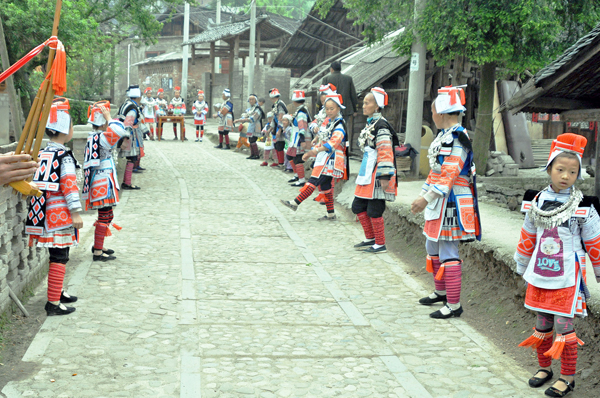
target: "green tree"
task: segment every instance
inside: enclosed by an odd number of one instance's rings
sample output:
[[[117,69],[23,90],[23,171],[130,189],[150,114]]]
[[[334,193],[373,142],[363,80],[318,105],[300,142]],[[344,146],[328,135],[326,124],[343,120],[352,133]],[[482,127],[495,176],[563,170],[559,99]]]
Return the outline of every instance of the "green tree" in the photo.
[[[184,4],[184,0],[63,0],[58,36],[64,44],[67,52],[67,63],[69,83],[73,84],[66,94],[78,98],[93,99],[102,92],[102,88],[107,82],[108,74],[112,69],[109,63],[111,58],[107,52],[112,46],[128,37],[134,37],[138,42],[149,43],[155,41],[162,27],[161,23],[157,21],[154,14]],[[0,0],[0,16],[3,20],[10,63],[14,63],[33,48],[50,37],[53,22],[56,0],[20,0],[16,1]],[[21,93],[23,107],[26,113],[30,106],[30,101],[38,88],[30,82],[30,72],[39,67],[44,68],[47,61],[47,52],[44,52],[15,74],[15,86]]]
[[[534,72],[550,61],[579,37],[588,32],[599,20],[600,4],[592,0],[422,0],[423,7],[418,19],[414,20],[414,0],[344,0],[344,6],[349,9],[349,16],[356,19],[356,23],[365,25],[365,36],[370,42],[378,41],[387,33],[401,27],[406,27],[405,33],[395,39],[399,53],[408,55],[415,32],[420,35],[427,49],[438,63],[445,63],[457,56],[463,56],[480,65],[481,75],[477,124],[474,142],[474,152],[476,164],[483,168],[487,161],[489,144],[491,140],[494,86],[498,66],[519,74],[527,70]],[[336,0],[317,0],[317,6],[324,15]]]

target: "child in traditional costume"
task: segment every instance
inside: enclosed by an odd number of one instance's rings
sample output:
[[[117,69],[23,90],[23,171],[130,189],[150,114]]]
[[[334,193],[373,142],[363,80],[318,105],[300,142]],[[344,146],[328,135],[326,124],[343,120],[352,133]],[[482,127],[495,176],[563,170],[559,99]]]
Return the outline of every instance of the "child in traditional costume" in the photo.
[[[281,123],[284,115],[288,113],[287,107],[281,99],[281,94],[277,88],[274,88],[269,91],[269,95],[272,102],[272,110],[274,117],[271,126],[271,130],[275,136],[274,148],[276,152],[278,163],[270,165],[273,167],[279,166],[283,168],[285,160],[284,152],[285,146],[285,139],[282,133],[282,125]]]
[[[551,185],[540,192],[530,190],[525,193],[522,209],[526,214],[519,241],[514,258],[517,264],[517,273],[523,276],[527,284],[525,307],[537,312],[537,319],[533,335],[519,345],[536,349],[540,369],[529,381],[530,386],[539,387],[552,379],[553,373],[551,367],[552,359],[561,359],[561,375],[554,385],[545,391],[546,396],[562,397],[574,390],[578,345],[584,343],[576,337],[573,321],[575,316],[583,318],[587,315],[586,302],[590,297],[586,279],[586,252],[590,257],[596,281],[600,283],[600,220],[598,213],[599,202],[597,197],[586,197],[574,185],[577,179],[582,179],[582,157],[587,141],[584,136],[569,133],[560,135],[553,141],[549,158],[545,168],[551,180]]]
[[[159,132],[162,137],[162,131],[163,125],[159,123],[158,116],[167,116],[168,107],[168,103],[164,96],[164,91],[161,87],[157,92],[158,98],[157,96],[156,102],[158,107],[156,113],[156,121],[157,137]]]
[[[459,256],[458,245],[461,241],[472,241],[481,238],[477,202],[475,174],[472,146],[466,130],[458,122],[460,114],[466,110],[464,92],[461,87],[445,87],[438,90],[438,96],[432,104],[432,111],[434,123],[439,130],[429,149],[428,156],[431,170],[422,188],[421,195],[411,204],[411,211],[415,214],[425,210],[425,222],[424,233],[426,237],[427,263],[427,270],[434,275],[435,291],[430,295],[419,300],[421,305],[429,305],[439,302],[446,303],[441,309],[430,314],[430,317],[442,319],[460,316],[463,312],[460,301],[462,274],[462,261]]]
[[[112,156],[112,151],[120,140],[130,136],[122,122],[115,119],[111,121],[110,112],[110,103],[101,100],[88,108],[88,123],[92,124],[93,129],[88,137],[84,157],[84,183],[82,196],[85,201],[85,210],[93,209],[98,211],[98,219],[95,224],[95,230],[94,245],[92,249],[93,255],[93,261],[108,261],[116,259],[113,250],[104,248],[104,241],[106,236],[110,236],[109,228],[113,219],[113,207],[119,203],[119,186],[115,163]],[[112,224],[115,228],[120,229],[117,225]]]
[[[248,123],[241,123],[238,127],[239,135],[237,144],[235,149],[234,152],[238,152],[246,148],[250,148],[250,145],[248,141],[247,135],[247,131],[249,126]],[[241,114],[242,119],[245,119],[249,116],[245,113]],[[234,124],[238,122],[234,121]]]
[[[327,116],[330,120],[326,130],[320,133],[320,146],[307,152],[303,156],[303,160],[316,156],[315,162],[311,177],[306,184],[300,190],[300,194],[292,201],[287,201],[281,200],[282,203],[294,211],[296,211],[299,205],[311,195],[317,187],[321,187],[326,199],[327,215],[318,219],[319,221],[330,220],[335,220],[334,203],[332,181],[335,178],[347,178],[346,147],[347,136],[345,123],[340,111],[345,108],[342,102],[341,95],[337,94],[327,95],[324,106],[325,105]]]
[[[143,114],[138,105],[141,95],[141,91],[138,85],[133,85],[128,88],[127,94],[129,98],[123,103],[119,109],[117,117],[124,125],[129,133],[130,138],[124,138],[120,147],[119,157],[123,157],[127,159],[122,188],[130,190],[138,190],[141,188],[132,184],[132,175],[135,167],[139,170],[145,170],[139,166],[140,159],[143,155],[143,132],[148,129],[143,120]]]
[[[180,96],[181,92],[181,88],[177,85],[174,89],[174,96],[171,100],[169,105],[169,109],[173,112],[173,115],[177,116],[181,116],[186,114],[186,107],[184,99]],[[174,140],[177,140],[177,123],[173,123]],[[181,134],[183,139],[186,140],[185,135],[185,126],[183,125]]]
[[[308,129],[308,120],[310,120],[310,115],[308,109],[305,105],[305,92],[301,90],[295,90],[293,94],[292,99],[296,107],[296,111],[293,117],[293,128],[292,137],[288,145],[288,149],[286,154],[287,158],[291,164],[295,174],[294,178],[288,181],[293,187],[303,187],[305,184],[305,173],[303,156],[306,150],[310,150],[311,135]]]
[[[261,125],[262,112],[258,103],[258,97],[254,94],[250,94],[247,102],[251,105],[246,111],[245,115],[242,115],[242,118],[234,122],[248,123],[246,134],[250,147],[251,155],[246,159],[259,159],[260,157],[257,142],[258,138],[262,136]]]
[[[63,289],[63,285],[70,248],[78,245],[78,230],[82,228],[83,222],[79,213],[82,209],[77,183],[76,170],[78,166],[74,156],[65,144],[73,138],[73,126],[69,111],[69,101],[64,98],[55,98],[52,104],[45,132],[50,138],[50,142],[39,154],[39,167],[34,175],[33,180],[43,193],[41,197],[32,196],[29,200],[29,209],[26,222],[26,233],[30,235],[30,247],[37,241],[37,247],[47,247],[49,252],[49,261],[47,301],[45,309],[48,316],[65,315],[75,311],[75,307],[67,307],[62,303],[74,303],[78,297],[68,295]]]
[[[218,124],[219,144],[214,148],[229,150],[230,146],[229,132],[233,130],[234,126],[233,119],[234,121],[233,112],[233,104],[230,100],[231,96],[231,93],[229,89],[225,89],[222,94],[223,103],[221,107],[219,112],[212,117],[219,118]],[[223,141],[225,141],[225,146],[223,146]]]
[[[144,92],[145,96],[140,100],[145,122],[149,128],[149,135],[151,140],[154,140],[154,124],[157,122],[156,117],[156,113],[158,109],[158,105],[157,100],[152,97],[152,90],[149,86]]]
[[[267,122],[262,130],[263,136],[265,137],[264,156],[264,161],[259,166],[268,166],[268,162],[271,158],[274,149],[273,140],[273,136],[271,132],[271,125],[273,121],[274,117],[273,112],[267,112]],[[273,160],[275,165],[277,165],[276,157],[273,153]]]
[[[194,123],[196,127],[196,142],[202,142],[204,133],[204,127],[206,120],[206,115],[209,109],[208,105],[204,99],[204,93],[201,89],[198,92],[198,98],[193,104],[192,111],[194,115]]]
[[[320,96],[319,100],[322,105],[319,111],[315,116],[315,119],[309,124],[309,129],[313,137],[312,141],[307,145],[308,149],[311,146],[315,147],[319,145],[320,141],[319,136],[319,132],[325,130],[329,121],[326,114],[324,105],[327,94],[328,95],[336,94],[336,88],[333,84],[329,83],[320,86],[319,91]],[[319,194],[313,200],[325,206],[325,196],[319,187]],[[335,187],[335,179],[332,182],[332,187]]]
[[[385,226],[383,216],[386,206],[386,201],[394,202],[397,191],[396,170],[394,149],[399,143],[393,128],[381,113],[388,101],[388,95],[381,87],[375,87],[365,97],[363,103],[363,113],[367,118],[367,123],[361,132],[358,139],[358,145],[364,153],[359,173],[356,180],[355,198],[352,204],[352,212],[357,215],[365,234],[365,240],[353,246],[371,253],[381,253],[386,251],[385,240]]]

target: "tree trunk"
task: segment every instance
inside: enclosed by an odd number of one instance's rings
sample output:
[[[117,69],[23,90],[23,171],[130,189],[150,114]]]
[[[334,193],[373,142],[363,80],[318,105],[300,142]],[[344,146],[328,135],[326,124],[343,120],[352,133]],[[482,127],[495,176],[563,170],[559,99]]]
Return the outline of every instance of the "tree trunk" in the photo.
[[[13,76],[11,76],[6,79],[6,86],[8,90],[9,98],[9,103],[11,115],[11,125],[15,141],[19,140],[23,126],[20,106],[14,84]],[[9,69],[10,64],[3,27],[2,21],[0,18],[0,53],[3,69]]]
[[[494,62],[482,64],[481,71],[481,76],[478,111],[476,123],[475,134],[473,140],[473,144],[474,160],[479,174],[484,175],[486,171],[486,165],[489,155],[489,149],[492,136],[493,124],[493,105],[495,89],[496,65]]]

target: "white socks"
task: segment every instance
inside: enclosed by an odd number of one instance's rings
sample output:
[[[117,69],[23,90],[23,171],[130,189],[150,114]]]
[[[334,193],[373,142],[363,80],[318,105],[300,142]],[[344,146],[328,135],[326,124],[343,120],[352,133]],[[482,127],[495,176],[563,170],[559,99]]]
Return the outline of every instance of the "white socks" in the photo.
[[[374,244],[372,247],[374,248],[372,249],[380,249],[378,248],[385,246],[383,245]]]
[[[460,302],[455,304],[447,303],[447,306],[451,308],[451,309],[455,311],[455,310],[459,309],[461,305],[460,306]]]
[[[431,299],[435,299],[441,296],[445,296],[446,295],[446,291],[441,291],[435,290],[433,293],[428,296]]]

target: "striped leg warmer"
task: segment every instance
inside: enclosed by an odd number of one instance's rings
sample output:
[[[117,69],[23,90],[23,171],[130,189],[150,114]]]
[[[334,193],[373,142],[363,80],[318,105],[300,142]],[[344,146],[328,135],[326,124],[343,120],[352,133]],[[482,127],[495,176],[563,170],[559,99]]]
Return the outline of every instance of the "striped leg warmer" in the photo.
[[[334,206],[333,189],[330,189],[324,192],[325,198],[325,202],[327,210],[327,213],[334,213]]]
[[[370,240],[375,238],[375,234],[373,228],[372,221],[371,223],[371,218],[367,216],[367,211],[359,213],[358,212],[357,216],[363,228],[365,234],[365,238]]]
[[[438,274],[438,276],[441,271],[443,277],[445,281],[447,296],[447,300],[448,304],[458,304],[460,301],[461,286],[462,278],[462,261],[458,260],[459,261],[453,260],[451,261],[447,261],[443,263]]]
[[[385,226],[383,217],[380,217],[376,218],[371,218],[371,223],[372,223],[375,236],[375,243],[378,245],[385,245]]]
[[[277,153],[277,157],[279,165],[283,165],[285,163],[284,152],[285,151],[276,151]]]
[[[574,331],[566,335],[566,339],[564,348],[561,355],[561,375],[574,376],[576,372],[576,367],[578,352],[578,340],[575,335]],[[569,336],[574,336],[570,339]]]
[[[47,293],[48,301],[53,302],[61,301],[60,300],[66,268],[65,264],[51,262],[49,265],[48,278],[48,289]]]
[[[196,127],[196,138],[199,138],[199,131],[200,127],[198,124]]]
[[[132,174],[134,166],[134,163],[128,160],[126,166],[124,174],[124,184],[131,185],[132,181]]]
[[[299,194],[295,199],[296,204],[300,204],[309,197],[314,192],[315,188],[314,184],[308,183],[305,186],[300,189],[300,193]]]
[[[295,165],[295,171],[297,174],[300,181],[304,181],[305,177],[305,173],[304,164],[300,163],[302,164],[299,164]]]

